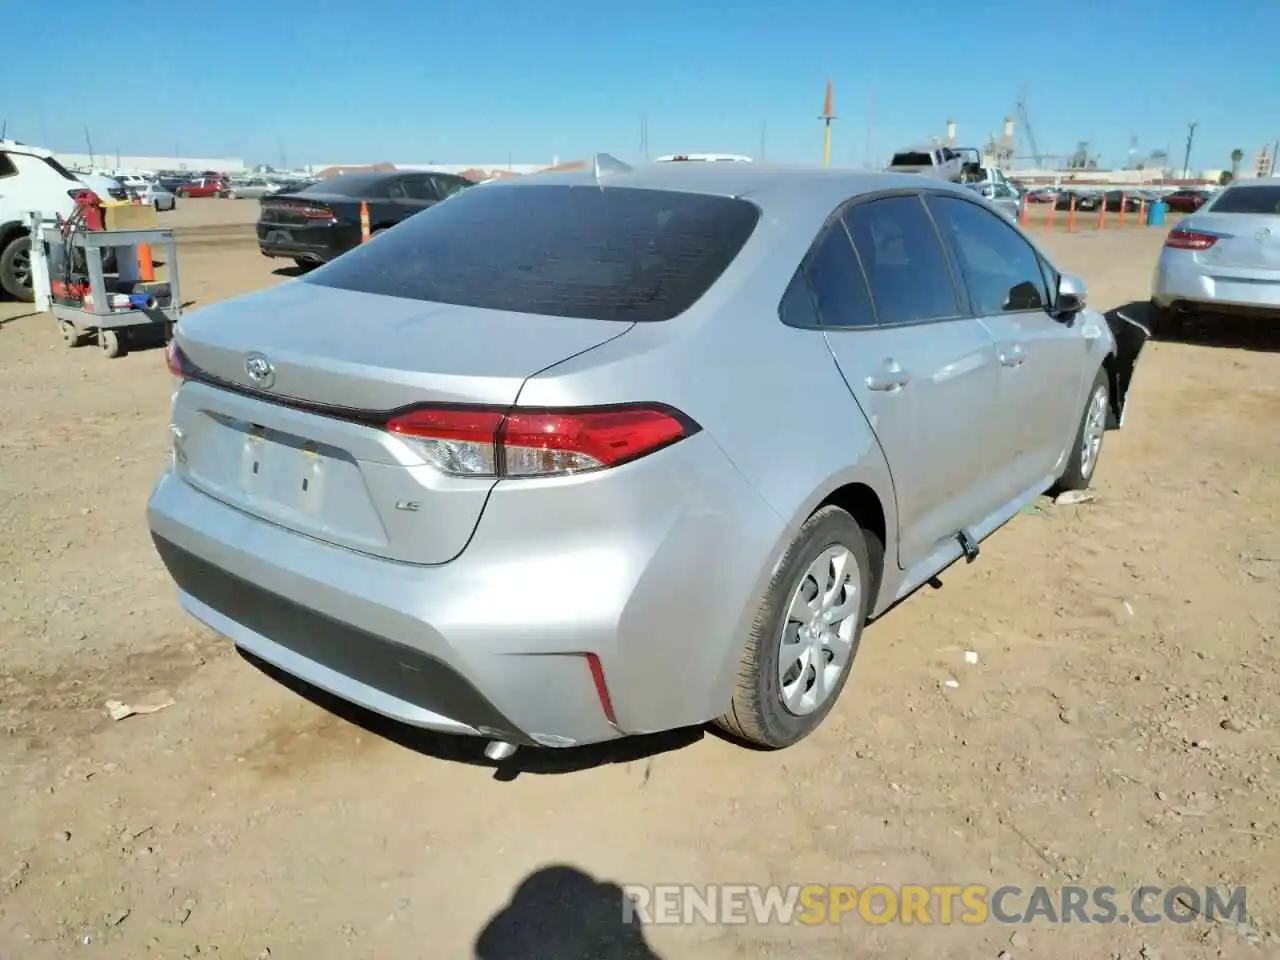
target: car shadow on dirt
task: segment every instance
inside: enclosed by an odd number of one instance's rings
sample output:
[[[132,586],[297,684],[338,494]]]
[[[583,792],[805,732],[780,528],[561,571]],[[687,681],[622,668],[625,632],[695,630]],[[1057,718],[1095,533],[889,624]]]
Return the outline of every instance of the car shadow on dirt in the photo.
[[[304,276],[313,271],[317,267],[312,265],[304,266],[296,264],[277,268],[271,272],[275,276],[285,278],[296,278]]]
[[[1267,319],[1206,313],[1187,316],[1182,334],[1175,336],[1155,332],[1152,328],[1151,304],[1145,300],[1126,303],[1107,314],[1122,313],[1152,331],[1152,340],[1164,342],[1176,342],[1196,346],[1237,349],[1261,352],[1280,352],[1280,312],[1276,317]]]
[[[510,782],[522,774],[541,775],[575,773],[611,764],[623,764],[646,760],[660,754],[681,749],[701,740],[707,732],[701,727],[693,727],[570,748],[521,747],[511,756],[499,761],[490,760],[483,753],[487,741],[477,737],[442,734],[403,724],[335,696],[282,671],[248,652],[236,648],[239,655],[254,667],[318,707],[374,735],[425,756],[448,761],[493,768],[495,781]],[[646,767],[643,777],[647,783],[650,770]]]
[[[474,949],[475,960],[663,960],[648,944],[639,917],[625,909],[629,895],[617,884],[599,881],[573,866],[555,865],[536,870],[517,887],[507,905],[494,916],[476,938]]]

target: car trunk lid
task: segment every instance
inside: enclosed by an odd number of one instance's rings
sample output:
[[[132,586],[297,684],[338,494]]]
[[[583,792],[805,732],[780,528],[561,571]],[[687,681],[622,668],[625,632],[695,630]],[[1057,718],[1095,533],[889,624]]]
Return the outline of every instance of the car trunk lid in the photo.
[[[402,562],[434,565],[452,560],[468,543],[495,479],[446,476],[428,464],[413,441],[383,430],[387,412],[423,403],[512,405],[528,376],[626,333],[631,324],[484,310],[361,293],[295,282],[258,294],[219,303],[184,318],[175,341],[189,367],[189,379],[175,396],[173,414],[175,471],[192,486],[240,510],[321,541]]]
[[[1209,234],[1217,238],[1211,247],[1195,253],[1196,261],[1206,267],[1251,270],[1280,271],[1280,216],[1239,213],[1225,213],[1217,214],[1200,212],[1182,222],[1179,230]]]

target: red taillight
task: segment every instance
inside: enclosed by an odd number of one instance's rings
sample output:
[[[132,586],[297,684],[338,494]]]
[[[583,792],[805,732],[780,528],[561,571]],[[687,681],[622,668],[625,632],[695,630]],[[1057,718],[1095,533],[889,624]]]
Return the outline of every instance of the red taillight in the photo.
[[[171,340],[166,348],[166,363],[169,371],[177,380],[185,380],[188,375],[184,356],[175,341]]]
[[[1219,238],[1215,235],[1179,228],[1172,229],[1166,239],[1165,244],[1166,248],[1194,250],[1198,251],[1208,249],[1214,245]]]
[[[614,407],[555,410],[501,410],[477,407],[423,407],[395,416],[385,424],[388,431],[412,440],[428,461],[447,474],[458,476],[538,477],[571,474],[616,466],[645,456],[696,432],[698,426],[678,412],[661,405],[631,405]]]

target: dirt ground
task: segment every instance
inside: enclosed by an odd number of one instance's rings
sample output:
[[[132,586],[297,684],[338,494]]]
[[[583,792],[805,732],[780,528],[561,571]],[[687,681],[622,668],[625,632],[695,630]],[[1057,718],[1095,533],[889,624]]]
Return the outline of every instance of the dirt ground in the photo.
[[[748,752],[701,730],[601,749],[517,756],[496,771],[472,745],[399,729],[283,687],[184,616],[147,536],[143,504],[167,457],[170,381],[158,349],[108,361],[94,347],[68,351],[49,318],[0,302],[0,726],[0,957],[445,958],[796,957],[1189,958],[1270,956],[1280,952],[1280,426],[1280,333],[1224,325],[1179,343],[1150,343],[1139,367],[1125,430],[1107,435],[1093,503],[1058,507],[1044,500],[986,543],[979,563],[960,567],[870,628],[841,703],[817,735],[782,754]],[[624,938],[613,883],[875,883],[1248,887],[1249,924],[876,926],[851,917],[838,927],[655,925]],[[253,243],[254,201],[190,201],[162,220],[180,227],[183,290],[198,306],[283,281]],[[1059,263],[1089,280],[1092,304],[1106,309],[1146,298],[1162,230],[1129,228],[1040,235]],[[169,708],[113,722],[103,704],[168,696]]]

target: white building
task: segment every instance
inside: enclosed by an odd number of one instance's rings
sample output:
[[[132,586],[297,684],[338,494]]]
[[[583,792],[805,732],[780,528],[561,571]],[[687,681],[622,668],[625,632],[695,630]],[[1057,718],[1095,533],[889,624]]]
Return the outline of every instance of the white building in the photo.
[[[239,158],[177,157],[137,156],[111,153],[103,154],[68,153],[56,151],[57,159],[66,167],[76,169],[99,169],[163,171],[185,171],[200,172],[208,170],[223,173],[235,174],[244,172],[246,168],[244,161]]]

